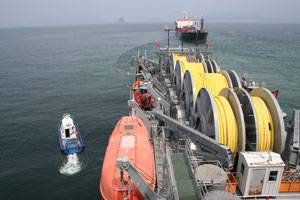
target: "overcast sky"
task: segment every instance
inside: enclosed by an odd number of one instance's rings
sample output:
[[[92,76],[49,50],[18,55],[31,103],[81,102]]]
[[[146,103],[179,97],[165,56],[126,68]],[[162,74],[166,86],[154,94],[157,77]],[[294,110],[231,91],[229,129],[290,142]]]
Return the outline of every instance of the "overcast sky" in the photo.
[[[58,0],[0,0],[0,27],[29,26],[56,25],[81,24],[94,24],[115,22],[119,17],[123,17],[128,22],[172,22],[177,18],[182,16],[184,10],[191,16],[204,16],[207,22],[293,22],[300,23],[300,0],[146,0]]]

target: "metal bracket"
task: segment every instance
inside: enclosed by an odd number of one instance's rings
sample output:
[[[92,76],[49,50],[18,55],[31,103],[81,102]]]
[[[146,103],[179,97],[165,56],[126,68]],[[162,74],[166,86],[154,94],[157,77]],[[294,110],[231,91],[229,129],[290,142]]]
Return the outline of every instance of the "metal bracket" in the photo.
[[[170,115],[170,106],[169,102],[165,99],[165,95],[161,94],[159,90],[155,89],[152,84],[147,84],[147,88],[148,92],[152,94],[156,100],[158,105],[159,103],[166,114]]]
[[[127,172],[127,173],[135,183],[135,184],[142,195],[143,195],[145,199],[150,200],[163,200],[164,198],[159,196],[157,193],[155,193],[149,184],[145,182],[144,178],[142,177],[133,164],[129,161],[128,157],[122,157],[117,159],[116,164],[119,169]]]
[[[287,149],[288,153],[288,166],[292,168],[300,168],[300,110],[294,110],[294,114],[293,129],[292,127],[293,132],[291,133],[292,139],[289,137],[286,137],[291,139],[289,142],[290,145],[287,145],[287,147],[285,147],[290,149]]]
[[[214,140],[210,138],[202,133],[192,128],[187,126],[168,116],[157,110],[153,110],[152,112],[156,118],[160,121],[164,122],[165,124],[171,131],[176,132],[180,134],[188,136],[191,140],[199,146],[203,152],[201,153],[203,154],[205,159],[210,160],[219,160],[224,168],[231,168],[233,167],[232,160],[231,161],[232,155],[231,150],[227,147],[223,145],[219,144]]]

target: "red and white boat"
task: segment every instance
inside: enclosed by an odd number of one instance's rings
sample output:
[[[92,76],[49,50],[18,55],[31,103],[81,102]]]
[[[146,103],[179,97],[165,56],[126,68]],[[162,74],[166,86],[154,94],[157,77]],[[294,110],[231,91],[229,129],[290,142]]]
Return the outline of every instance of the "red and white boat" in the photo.
[[[184,17],[176,20],[175,22],[176,30],[176,36],[178,36],[182,41],[193,42],[198,42],[203,43],[207,41],[208,32],[204,30],[204,20],[202,17],[200,20],[197,18],[188,18],[187,15],[184,15]]]

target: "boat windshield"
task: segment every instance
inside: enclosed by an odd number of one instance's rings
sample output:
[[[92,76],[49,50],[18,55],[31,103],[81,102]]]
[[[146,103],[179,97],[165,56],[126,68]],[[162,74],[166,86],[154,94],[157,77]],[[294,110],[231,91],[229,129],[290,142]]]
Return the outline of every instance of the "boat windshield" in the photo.
[[[65,129],[65,133],[67,139],[68,138],[70,137],[70,129]]]

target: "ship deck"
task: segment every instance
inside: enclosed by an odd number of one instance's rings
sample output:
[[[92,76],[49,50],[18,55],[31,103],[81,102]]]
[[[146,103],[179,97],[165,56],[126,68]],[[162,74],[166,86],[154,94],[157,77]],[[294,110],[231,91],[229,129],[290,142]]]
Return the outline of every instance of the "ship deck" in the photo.
[[[171,158],[174,171],[175,178],[178,191],[179,199],[193,200],[198,199],[199,199],[197,195],[197,191],[195,187],[194,182],[188,170],[188,166],[186,162],[184,157],[184,153],[173,153],[172,155],[171,153]]]

